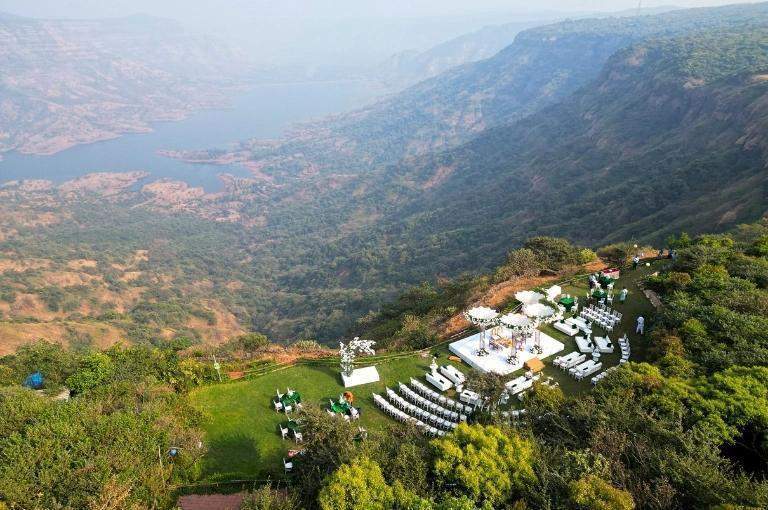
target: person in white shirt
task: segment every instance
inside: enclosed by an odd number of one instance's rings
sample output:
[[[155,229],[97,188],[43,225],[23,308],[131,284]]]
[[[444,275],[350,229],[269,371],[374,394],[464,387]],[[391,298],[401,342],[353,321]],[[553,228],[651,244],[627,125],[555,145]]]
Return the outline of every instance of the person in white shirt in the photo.
[[[643,335],[644,333],[644,321],[645,321],[643,316],[638,316],[637,321],[636,333]]]
[[[628,291],[625,286],[621,291],[619,297],[619,301],[622,303],[624,303],[626,299],[628,294]]]

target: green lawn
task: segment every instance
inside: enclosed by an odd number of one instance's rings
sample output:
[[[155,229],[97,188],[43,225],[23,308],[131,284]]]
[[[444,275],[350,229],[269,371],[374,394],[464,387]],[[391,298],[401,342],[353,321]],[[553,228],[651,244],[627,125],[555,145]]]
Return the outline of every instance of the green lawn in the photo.
[[[271,401],[277,389],[284,393],[288,386],[300,392],[304,402],[312,402],[328,408],[328,398],[337,399],[343,391],[338,367],[308,366],[297,366],[253,379],[198,388],[191,393],[191,401],[206,417],[205,427],[209,451],[204,466],[204,478],[212,481],[259,478],[283,474],[282,459],[288,449],[296,446],[292,440],[282,441],[278,431],[278,424],[285,421],[285,415],[274,411]],[[386,385],[394,388],[399,380],[405,383],[413,376],[425,382],[423,377],[431,362],[431,356],[423,358],[417,355],[377,364],[381,382],[351,389],[355,396],[355,405],[362,408],[360,426],[374,428],[390,419],[376,408],[371,395],[375,392],[382,393]],[[447,349],[437,348],[439,364],[449,363]],[[469,371],[464,365],[461,370]]]
[[[205,414],[205,428],[209,452],[206,457],[203,477],[209,481],[222,481],[282,476],[282,458],[288,449],[296,446],[292,440],[281,440],[277,424],[285,420],[285,415],[273,410],[271,400],[278,388],[283,393],[288,386],[300,392],[305,402],[311,402],[327,407],[328,398],[337,398],[344,390],[340,379],[338,367],[299,365],[255,378],[198,388],[191,393],[191,402]],[[406,382],[413,376],[425,382],[423,377],[431,361],[431,356],[424,357],[414,354],[406,357],[377,364],[382,382],[352,389],[357,399],[355,405],[362,408],[361,425],[372,429],[390,419],[375,407],[371,395],[375,392],[381,393],[387,385],[394,388],[398,381]],[[639,279],[653,270],[644,267],[636,271],[626,271],[616,286],[616,292],[626,285],[630,293],[626,304],[616,306],[625,315],[621,326],[610,336],[614,341],[626,332],[630,333],[633,361],[643,361],[648,341],[634,334],[635,319],[640,312],[649,320],[652,316],[653,309],[635,284]],[[548,365],[543,373],[556,379],[566,393],[582,392],[592,387],[589,380],[577,382],[562,371]],[[575,341],[546,325],[542,330],[566,344],[564,355],[576,349]],[[582,299],[586,292],[586,281],[565,285],[563,290]],[[445,345],[432,350],[440,364],[445,364],[449,353]],[[605,368],[617,364],[621,355],[617,353],[603,356]],[[471,370],[468,366],[457,364],[466,374]]]

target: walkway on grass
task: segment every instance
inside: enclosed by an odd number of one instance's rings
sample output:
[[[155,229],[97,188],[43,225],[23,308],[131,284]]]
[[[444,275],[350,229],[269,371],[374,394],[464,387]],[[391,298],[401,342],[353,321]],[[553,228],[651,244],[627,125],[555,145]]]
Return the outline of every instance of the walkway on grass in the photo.
[[[221,494],[215,494],[213,495],[188,495],[179,497],[178,506],[183,510],[240,510],[243,500],[244,494],[238,494],[225,495]]]

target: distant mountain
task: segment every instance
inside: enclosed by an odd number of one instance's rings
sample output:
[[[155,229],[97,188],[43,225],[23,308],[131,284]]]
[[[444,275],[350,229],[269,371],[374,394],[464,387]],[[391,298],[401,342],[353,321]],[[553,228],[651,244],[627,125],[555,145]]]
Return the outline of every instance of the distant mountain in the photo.
[[[563,19],[626,17],[659,14],[675,10],[675,7],[663,6],[654,8],[634,9],[609,13],[571,14],[567,16],[560,13],[540,14],[541,18],[495,25],[490,25],[439,44],[425,51],[407,51],[396,54],[384,61],[377,64],[369,74],[374,78],[379,80],[392,91],[397,91],[438,75],[454,67],[490,58],[504,48],[513,43],[517,34],[524,30],[543,25],[554,23]]]
[[[421,81],[438,75],[456,66],[489,58],[499,51],[513,42],[516,35],[523,30],[543,23],[531,21],[530,22],[510,23],[483,27],[479,30],[449,40],[425,51],[408,51],[399,53],[376,65],[371,74],[392,90],[400,90]]]
[[[0,151],[17,150],[28,153],[49,154],[82,143],[115,137],[123,133],[147,131],[152,121],[179,119],[197,109],[225,103],[223,89],[237,83],[247,64],[243,55],[217,41],[188,33],[174,22],[146,16],[99,20],[39,20],[3,15],[0,19],[0,66],[3,70],[0,80]]]
[[[517,121],[567,97],[596,78],[611,55],[636,42],[656,37],[666,37],[693,31],[738,26],[746,29],[768,22],[768,3],[669,12],[651,16],[572,20],[520,32],[513,43],[489,59],[457,67],[361,110],[298,127],[294,133],[277,143],[252,140],[244,142],[239,149],[226,156],[227,161],[238,160],[268,171],[272,179],[291,178],[302,173],[296,169],[311,169],[312,173],[334,173],[355,174],[410,157],[458,146],[484,130]],[[189,154],[193,159],[206,159],[206,153]]]
[[[660,240],[670,231],[715,231],[762,215],[768,203],[768,101],[768,5],[759,4],[632,18],[572,21],[522,32],[513,44],[490,59],[450,71],[368,108],[301,127],[285,140],[246,142],[235,151],[186,154],[203,161],[241,162],[253,170],[250,178],[225,176],[224,189],[214,194],[166,180],[135,187],[137,175],[100,194],[91,191],[103,175],[60,187],[44,182],[13,183],[3,193],[2,247],[20,272],[37,265],[15,263],[15,258],[44,259],[54,253],[78,260],[97,258],[105,287],[119,293],[135,338],[147,338],[151,327],[162,331],[164,321],[180,332],[191,325],[221,321],[281,338],[337,339],[350,325],[350,317],[361,316],[409,284],[494,266],[522,240],[537,234],[558,234],[592,246],[620,239]],[[17,293],[18,305],[6,303],[14,318],[46,313],[42,302],[28,295],[65,302],[45,286],[46,273],[28,271],[8,290]],[[89,311],[78,285],[66,295],[82,317],[106,314],[108,301]],[[53,265],[60,273],[71,264],[62,260]],[[172,307],[173,322],[161,320]],[[201,307],[181,307],[194,299]],[[67,313],[61,303],[58,319]]]
[[[759,217],[768,212],[768,38],[768,25],[747,30],[702,32],[680,38],[660,38],[623,49],[612,56],[595,81],[566,100],[511,125],[491,129],[462,147],[400,164],[380,172],[376,184],[367,186],[369,202],[379,201],[375,210],[390,212],[378,221],[382,238],[407,240],[416,256],[413,265],[452,273],[466,268],[469,260],[498,261],[509,247],[533,234],[558,234],[592,246],[630,238],[659,241],[675,231],[722,230]]]

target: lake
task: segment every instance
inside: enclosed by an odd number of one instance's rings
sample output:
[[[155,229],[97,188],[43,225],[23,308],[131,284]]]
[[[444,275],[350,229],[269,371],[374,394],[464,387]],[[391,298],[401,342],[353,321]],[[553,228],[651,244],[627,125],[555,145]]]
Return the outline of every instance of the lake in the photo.
[[[280,136],[290,124],[348,110],[364,105],[375,97],[377,88],[366,82],[309,82],[259,85],[232,99],[231,108],[201,111],[182,121],[153,124],[153,132],[144,134],[128,134],[112,140],[77,146],[50,156],[27,155],[14,152],[5,153],[0,164],[0,182],[24,179],[47,179],[60,183],[91,172],[144,170],[151,173],[152,178],[168,178],[185,181],[194,186],[201,186],[208,191],[220,190],[222,184],[217,175],[222,172],[241,176],[250,175],[243,167],[186,163],[157,155],[159,149],[203,149],[221,147],[248,138],[275,138]]]

